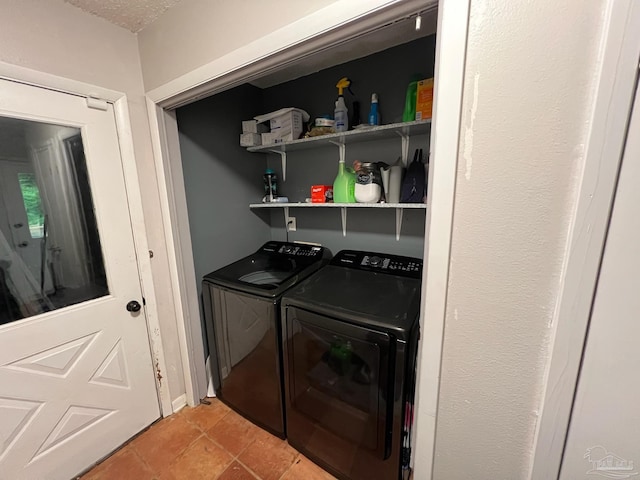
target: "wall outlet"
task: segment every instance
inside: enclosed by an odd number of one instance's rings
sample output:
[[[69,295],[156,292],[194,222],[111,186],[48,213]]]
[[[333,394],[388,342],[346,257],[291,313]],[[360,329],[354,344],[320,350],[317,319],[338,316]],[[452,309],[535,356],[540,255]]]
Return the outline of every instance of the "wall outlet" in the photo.
[[[290,231],[296,231],[297,228],[296,223],[296,218],[294,217],[289,217],[288,219],[287,226],[287,230]]]

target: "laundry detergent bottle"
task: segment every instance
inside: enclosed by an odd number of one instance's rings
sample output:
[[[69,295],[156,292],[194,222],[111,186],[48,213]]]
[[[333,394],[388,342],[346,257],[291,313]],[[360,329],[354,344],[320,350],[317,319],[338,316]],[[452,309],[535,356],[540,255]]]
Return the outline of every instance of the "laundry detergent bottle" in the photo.
[[[356,179],[355,172],[347,168],[346,169],[344,159],[339,162],[338,174],[335,179],[333,185],[333,198],[335,203],[355,203],[355,187]]]

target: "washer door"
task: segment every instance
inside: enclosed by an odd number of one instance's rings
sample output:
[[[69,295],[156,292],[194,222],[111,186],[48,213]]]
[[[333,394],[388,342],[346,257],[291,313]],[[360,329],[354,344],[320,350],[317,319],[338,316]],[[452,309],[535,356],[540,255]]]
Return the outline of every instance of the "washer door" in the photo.
[[[329,453],[333,449],[340,449],[337,442],[330,440],[329,432],[347,442],[351,447],[367,449],[378,458],[384,459],[389,455],[391,430],[391,409],[393,402],[392,383],[389,378],[389,354],[391,339],[387,334],[353,325],[295,307],[287,306],[285,324],[283,331],[286,369],[286,388],[288,425],[288,436],[296,443],[304,443],[308,449]]]

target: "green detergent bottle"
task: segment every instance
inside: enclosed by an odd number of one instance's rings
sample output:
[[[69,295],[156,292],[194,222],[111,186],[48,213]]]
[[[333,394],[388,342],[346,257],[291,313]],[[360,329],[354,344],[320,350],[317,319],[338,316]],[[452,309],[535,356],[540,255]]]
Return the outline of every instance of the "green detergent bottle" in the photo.
[[[334,203],[355,203],[355,188],[356,178],[354,171],[345,167],[345,162],[340,160],[338,174],[333,183],[333,195]]]

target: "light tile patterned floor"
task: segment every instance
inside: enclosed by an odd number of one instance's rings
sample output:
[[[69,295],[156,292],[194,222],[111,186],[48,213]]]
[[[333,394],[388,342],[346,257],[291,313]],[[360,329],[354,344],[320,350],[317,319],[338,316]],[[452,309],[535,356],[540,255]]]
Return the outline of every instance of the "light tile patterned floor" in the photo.
[[[115,453],[81,477],[82,480],[231,480],[330,480],[335,478],[304,457],[282,440],[264,431],[231,410],[218,400],[212,399],[211,405],[200,405],[195,408],[186,407],[178,413],[156,423]]]

